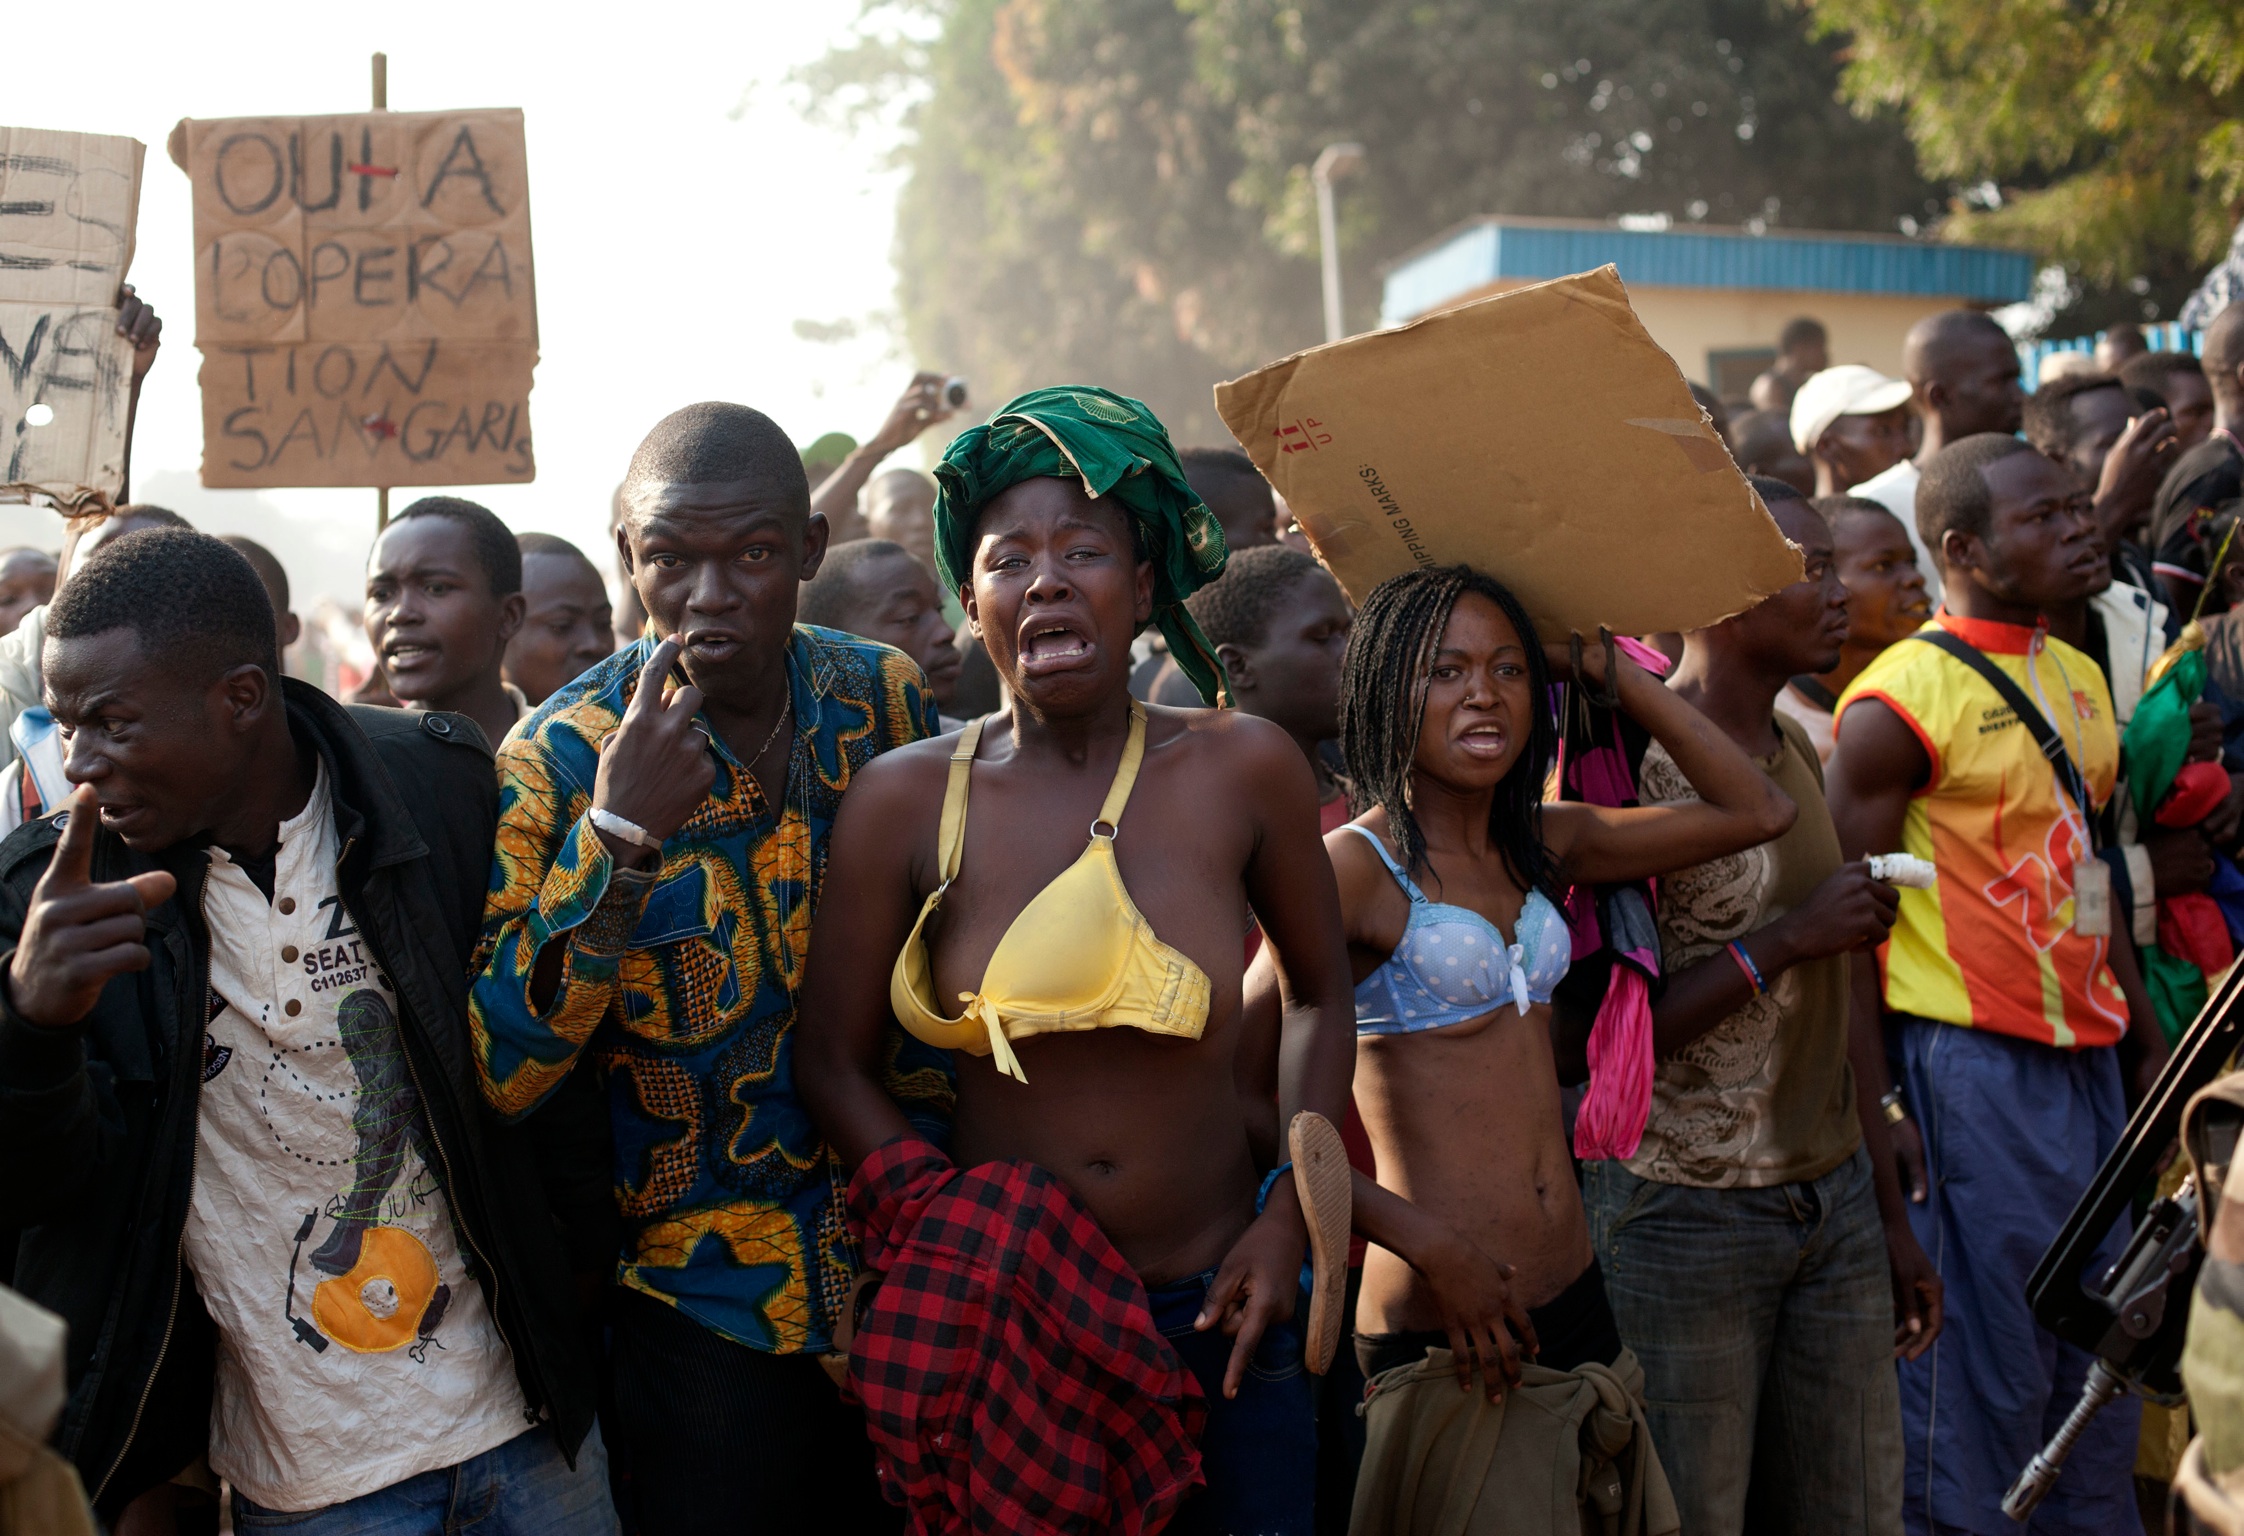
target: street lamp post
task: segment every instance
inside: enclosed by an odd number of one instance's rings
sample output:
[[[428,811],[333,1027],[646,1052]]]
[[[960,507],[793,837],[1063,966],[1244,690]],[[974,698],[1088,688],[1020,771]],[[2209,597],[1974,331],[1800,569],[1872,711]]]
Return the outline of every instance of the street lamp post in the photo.
[[[1345,142],[1326,145],[1312,166],[1312,179],[1317,199],[1321,257],[1325,334],[1327,342],[1337,341],[1344,335],[1341,286],[1333,182],[1361,168],[1365,151],[1360,144]]]

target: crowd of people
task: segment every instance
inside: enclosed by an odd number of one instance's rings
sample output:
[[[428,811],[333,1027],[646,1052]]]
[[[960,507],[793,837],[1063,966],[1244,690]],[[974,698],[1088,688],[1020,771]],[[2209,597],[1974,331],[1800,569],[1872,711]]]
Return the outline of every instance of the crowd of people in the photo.
[[[954,437],[931,476],[886,462],[952,413],[940,374],[917,375],[881,429],[819,466],[747,405],[692,404],[653,424],[613,497],[615,597],[601,560],[455,496],[414,501],[372,541],[363,604],[377,673],[348,701],[282,674],[298,625],[279,561],[145,503],[74,521],[58,554],[1,554],[0,1255],[14,1289],[66,1320],[66,1398],[50,1443],[108,1529],[254,1532],[930,1531],[1935,1533],[2008,1531],[2002,1493],[2076,1400],[2089,1360],[2035,1322],[2025,1283],[2244,930],[2244,548],[2244,305],[2213,323],[2202,356],[2098,356],[2025,395],[2010,338],[1978,312],[1935,314],[1910,331],[1902,380],[1831,358],[1821,326],[1796,321],[1724,436],[1803,568],[1749,611],[1681,636],[1544,635],[1498,569],[1417,569],[1350,600],[1237,449],[1178,448],[1142,403],[1087,384],[1031,391]],[[2033,1529],[2136,1530],[2139,1412],[2122,1401],[2093,1420]],[[2206,680],[2166,758],[2129,730],[2166,661],[2201,649]],[[1935,868],[1931,884],[1896,885],[1870,859],[1903,852]]]

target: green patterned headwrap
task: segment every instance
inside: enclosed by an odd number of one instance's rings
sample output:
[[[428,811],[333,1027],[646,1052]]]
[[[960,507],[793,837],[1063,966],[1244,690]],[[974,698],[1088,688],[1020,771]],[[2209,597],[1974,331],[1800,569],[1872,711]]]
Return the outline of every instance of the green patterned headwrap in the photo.
[[[1171,657],[1210,705],[1230,694],[1219,659],[1185,606],[1185,599],[1221,574],[1228,556],[1219,522],[1190,488],[1166,431],[1145,404],[1094,386],[1037,389],[1013,399],[986,424],[971,428],[952,442],[934,473],[940,490],[934,513],[937,559],[951,591],[970,580],[979,511],[992,499],[1022,481],[1041,476],[1080,480],[1088,497],[1109,497],[1133,518],[1155,571],[1153,620],[1167,640]]]

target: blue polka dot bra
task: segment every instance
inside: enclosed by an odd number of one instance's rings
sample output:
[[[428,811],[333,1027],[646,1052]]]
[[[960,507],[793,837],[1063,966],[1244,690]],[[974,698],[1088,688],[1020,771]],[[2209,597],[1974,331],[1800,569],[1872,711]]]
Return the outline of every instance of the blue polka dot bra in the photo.
[[[1539,891],[1529,891],[1510,942],[1493,922],[1468,908],[1429,900],[1371,831],[1351,824],[1347,829],[1366,838],[1411,902],[1404,936],[1386,962],[1358,985],[1355,996],[1358,1034],[1409,1034],[1484,1017],[1509,1002],[1523,1015],[1532,1004],[1547,1003],[1570,968],[1573,938],[1564,913]]]

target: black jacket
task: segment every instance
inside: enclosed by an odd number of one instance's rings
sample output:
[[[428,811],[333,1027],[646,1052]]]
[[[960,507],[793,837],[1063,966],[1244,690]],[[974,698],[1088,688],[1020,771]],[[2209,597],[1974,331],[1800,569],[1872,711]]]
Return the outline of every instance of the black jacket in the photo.
[[[16,1016],[0,985],[0,1228],[23,1227],[14,1284],[69,1321],[69,1401],[55,1438],[105,1516],[190,1463],[206,1448],[216,1334],[181,1257],[197,1130],[208,950],[200,903],[208,856],[190,845],[143,857],[103,830],[92,856],[96,881],[163,867],[179,878],[178,894],[149,916],[150,970],[114,978],[79,1028],[44,1030]],[[402,1036],[469,1264],[509,1345],[528,1402],[546,1412],[564,1452],[572,1456],[594,1418],[595,1376],[571,1281],[570,1218],[610,1205],[605,1157],[584,1144],[605,1132],[604,1111],[592,1097],[555,1101],[559,1113],[507,1128],[484,1105],[477,1086],[465,998],[491,860],[498,794],[490,751],[464,717],[340,705],[307,684],[284,683],[292,731],[324,758],[334,804],[342,901],[397,993]],[[0,845],[0,976],[59,834],[50,820],[25,824]]]

